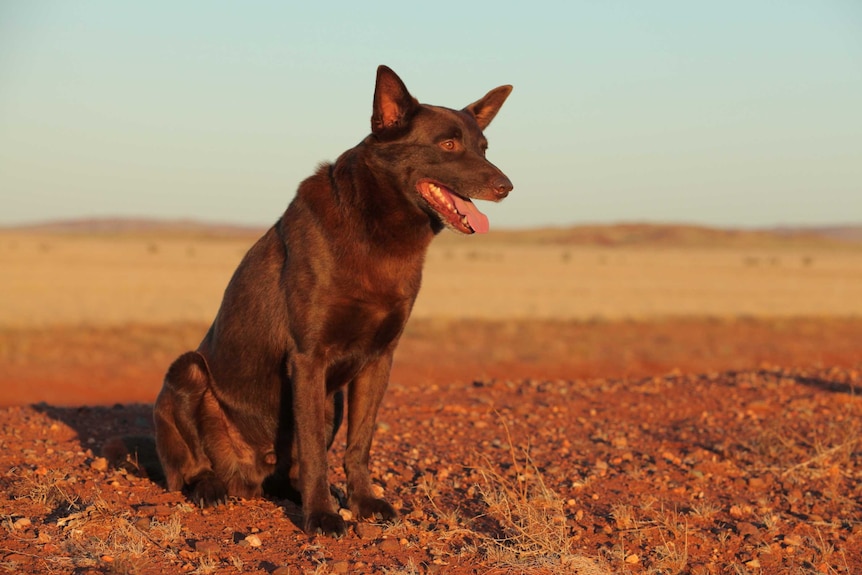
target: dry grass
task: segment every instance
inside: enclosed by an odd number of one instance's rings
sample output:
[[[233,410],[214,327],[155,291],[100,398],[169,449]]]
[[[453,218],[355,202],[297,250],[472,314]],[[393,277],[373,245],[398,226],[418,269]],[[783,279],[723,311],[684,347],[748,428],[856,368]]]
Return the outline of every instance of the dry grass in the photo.
[[[668,509],[661,505],[656,506],[653,498],[646,496],[639,507],[623,503],[617,503],[612,506],[611,514],[618,530],[619,542],[608,554],[607,559],[622,566],[624,571],[628,572],[627,566],[640,563],[648,559],[650,573],[669,575],[688,572],[688,537],[693,530],[689,525],[688,517],[679,511]],[[714,513],[710,508],[699,512],[692,510],[692,514],[700,516],[704,513]],[[648,558],[639,555],[645,548],[649,554]],[[659,544],[649,544],[650,540]]]
[[[783,478],[801,482],[816,478],[843,475],[845,470],[853,467],[852,460],[862,440],[862,424],[853,410],[849,410],[830,420],[829,425],[813,430],[798,427],[803,418],[795,418],[791,414],[765,427],[747,446],[763,459],[762,471],[776,474]]]
[[[10,495],[17,499],[26,499],[42,508],[43,512],[55,517],[55,524],[60,534],[56,542],[60,550],[58,554],[33,556],[50,570],[63,568],[86,569],[97,567],[106,573],[131,574],[146,572],[151,562],[150,557],[155,550],[164,555],[176,557],[173,548],[182,542],[182,525],[180,513],[176,512],[164,521],[153,520],[142,523],[136,522],[128,506],[111,504],[98,493],[87,501],[81,501],[72,488],[74,481],[61,471],[50,469],[14,471],[8,475],[10,481]],[[15,534],[11,520],[2,522],[9,532]],[[14,571],[16,567],[10,564],[2,567]]]
[[[12,496],[17,499],[26,498],[42,506],[49,511],[53,510],[60,513],[66,513],[78,508],[78,498],[72,490],[68,480],[68,476],[65,472],[55,469],[48,469],[37,471],[30,470],[22,471],[12,469],[9,475],[13,485],[10,491]]]
[[[495,534],[479,533],[479,540],[484,542],[482,551],[488,563],[513,573],[571,573],[583,575],[604,575],[608,573],[597,562],[573,552],[570,534],[565,511],[565,503],[545,482],[542,474],[525,451],[520,458],[514,449],[508,426],[503,422],[513,466],[508,476],[501,473],[485,458],[485,465],[476,468],[483,482],[477,487],[487,507],[487,516],[496,522],[498,528]]]

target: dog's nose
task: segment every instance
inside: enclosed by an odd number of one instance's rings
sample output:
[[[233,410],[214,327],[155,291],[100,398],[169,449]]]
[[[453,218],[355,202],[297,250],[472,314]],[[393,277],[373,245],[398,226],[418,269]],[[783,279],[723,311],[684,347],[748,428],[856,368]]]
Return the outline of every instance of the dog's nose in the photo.
[[[511,182],[506,176],[501,174],[492,181],[492,186],[494,194],[496,195],[498,199],[504,199],[513,188],[513,184]]]

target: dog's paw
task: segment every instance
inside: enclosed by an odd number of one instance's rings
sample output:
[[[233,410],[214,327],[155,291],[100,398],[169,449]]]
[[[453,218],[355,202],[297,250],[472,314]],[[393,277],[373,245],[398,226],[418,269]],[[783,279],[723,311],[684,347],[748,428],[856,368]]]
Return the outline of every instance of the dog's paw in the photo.
[[[394,508],[386,501],[382,499],[367,497],[355,502],[351,507],[358,519],[373,519],[380,522],[391,522],[398,518],[398,514]]]
[[[208,475],[195,482],[190,491],[189,496],[192,502],[202,508],[207,507],[213,507],[227,502],[227,489],[224,483],[214,475]]]
[[[330,512],[313,512],[306,516],[304,524],[304,531],[310,535],[321,534],[334,537],[339,538],[346,534],[347,528],[344,520],[339,514]]]

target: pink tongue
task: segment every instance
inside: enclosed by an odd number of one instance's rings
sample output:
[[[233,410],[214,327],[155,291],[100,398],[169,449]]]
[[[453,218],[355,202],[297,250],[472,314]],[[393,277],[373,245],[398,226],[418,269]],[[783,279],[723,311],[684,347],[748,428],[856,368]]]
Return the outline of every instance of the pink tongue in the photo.
[[[462,199],[453,193],[452,198],[456,208],[459,213],[466,216],[471,228],[477,233],[483,234],[488,232],[489,228],[489,221],[486,215],[479,211],[473,203]]]

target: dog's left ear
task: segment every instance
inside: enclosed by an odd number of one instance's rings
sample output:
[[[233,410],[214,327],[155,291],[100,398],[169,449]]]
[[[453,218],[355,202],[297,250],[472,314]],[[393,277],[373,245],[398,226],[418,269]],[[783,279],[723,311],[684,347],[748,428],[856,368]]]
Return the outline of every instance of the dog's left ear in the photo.
[[[463,109],[474,116],[481,130],[483,130],[489,125],[513,89],[512,85],[503,85],[488,92],[484,97]]]
[[[371,122],[372,133],[377,134],[383,130],[403,125],[411,111],[419,105],[418,101],[410,95],[402,80],[387,66],[382,65],[378,67]]]

